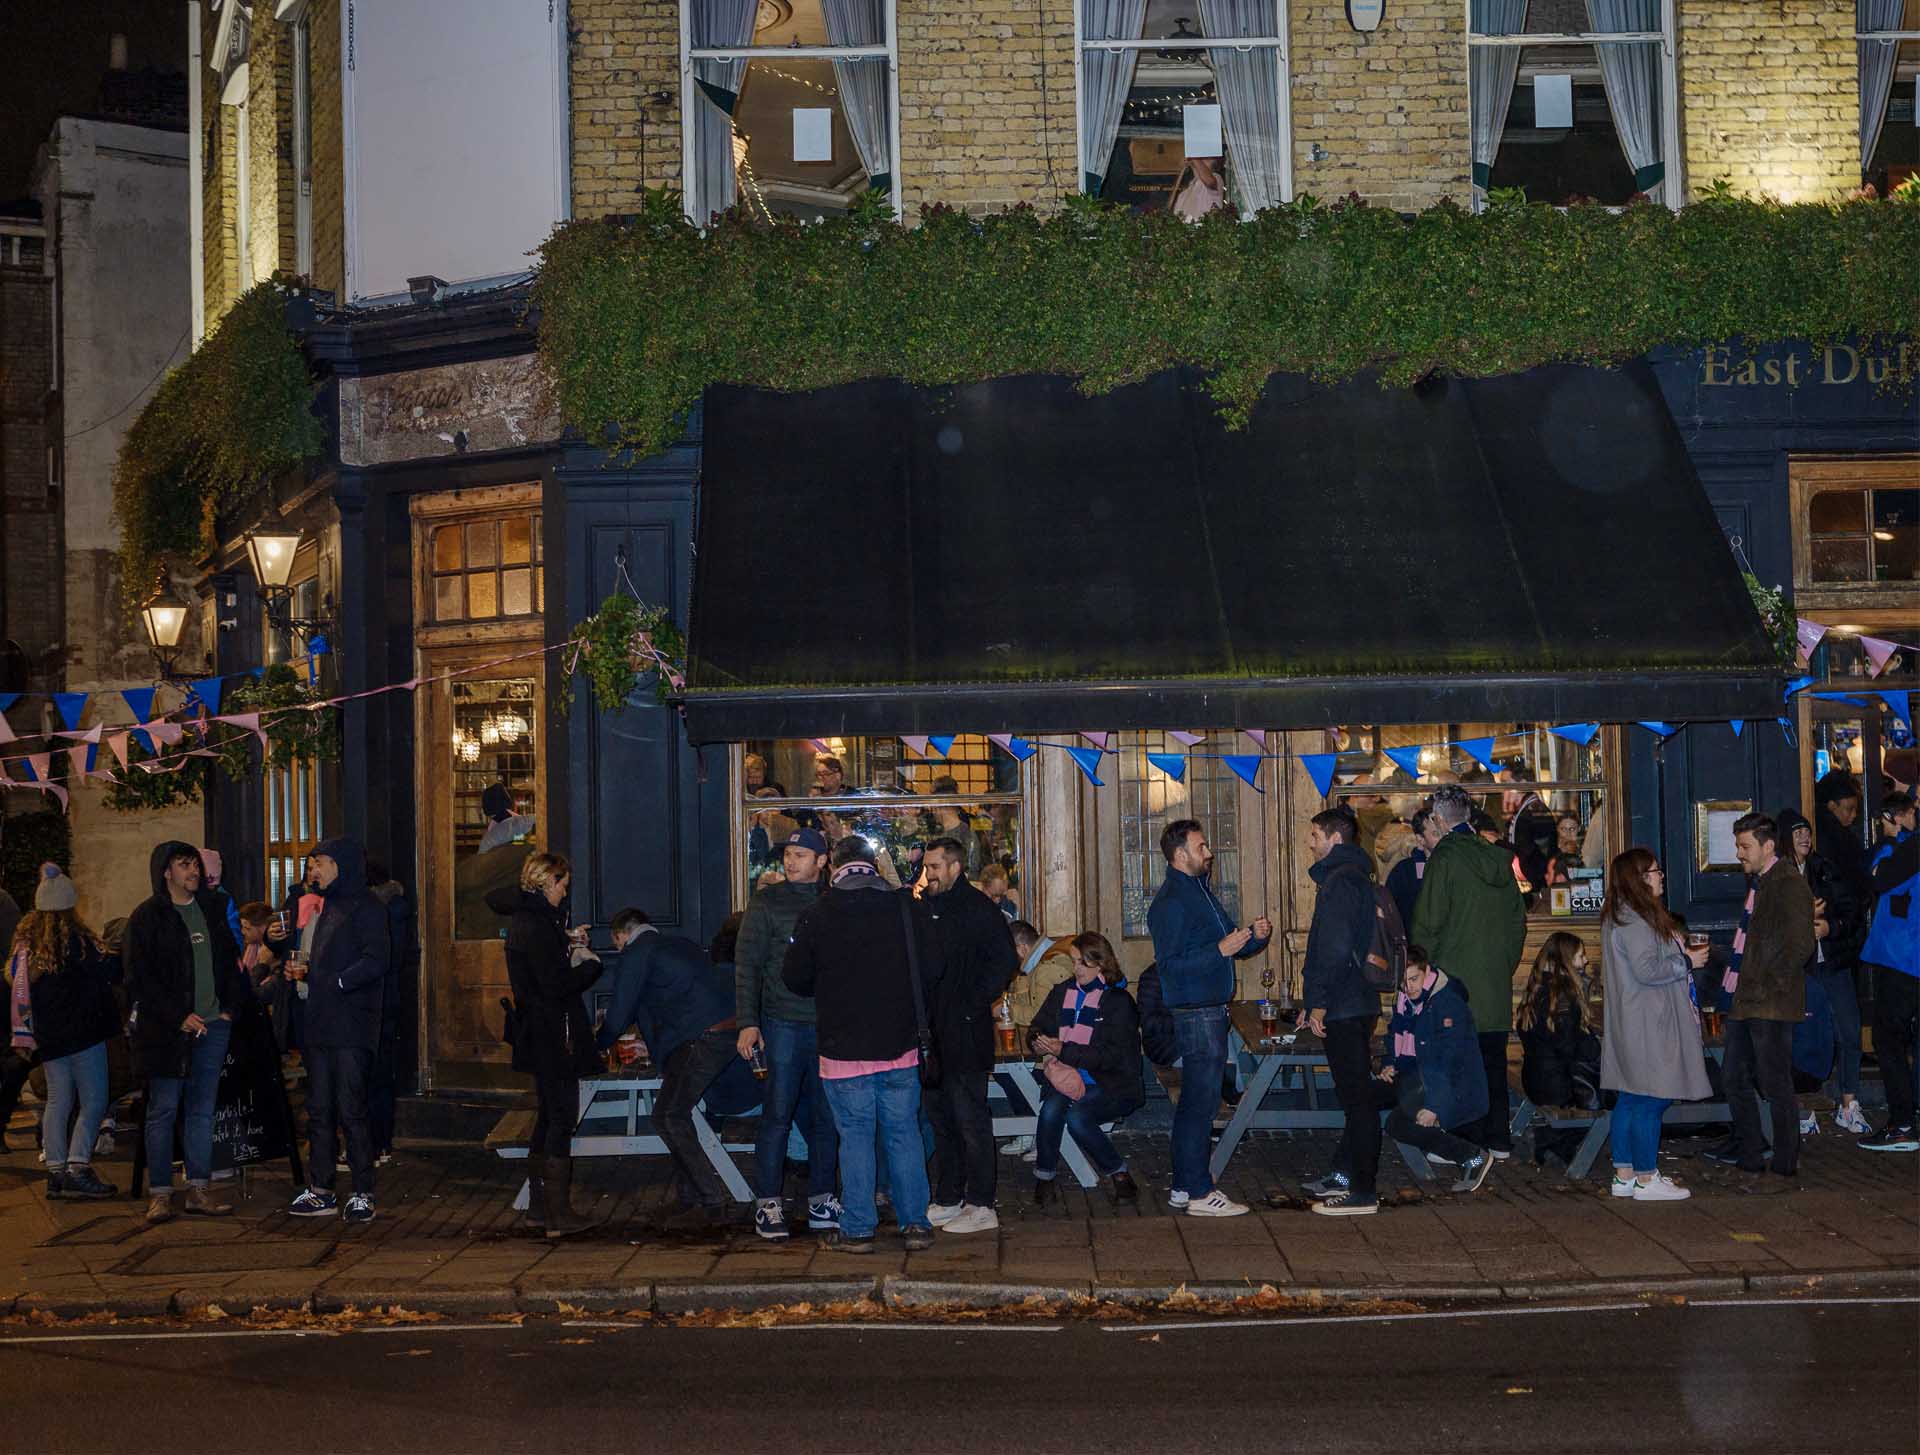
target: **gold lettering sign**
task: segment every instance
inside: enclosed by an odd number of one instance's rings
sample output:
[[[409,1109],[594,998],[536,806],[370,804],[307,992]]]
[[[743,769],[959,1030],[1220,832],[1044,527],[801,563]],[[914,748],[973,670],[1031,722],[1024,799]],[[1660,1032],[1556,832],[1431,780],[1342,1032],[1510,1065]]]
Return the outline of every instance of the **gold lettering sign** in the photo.
[[[1913,341],[1903,341],[1893,348],[1869,350],[1848,344],[1835,344],[1762,356],[1736,354],[1725,346],[1710,346],[1703,350],[1700,383],[1706,387],[1781,387],[1796,389],[1807,383],[1844,386],[1864,383],[1875,386],[1913,378],[1919,361]]]

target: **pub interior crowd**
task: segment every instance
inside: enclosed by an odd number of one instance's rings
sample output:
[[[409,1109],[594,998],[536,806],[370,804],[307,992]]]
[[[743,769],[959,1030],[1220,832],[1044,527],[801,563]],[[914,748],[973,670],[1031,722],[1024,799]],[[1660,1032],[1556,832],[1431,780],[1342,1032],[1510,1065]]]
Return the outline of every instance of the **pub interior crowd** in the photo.
[[[1063,1134],[1069,1131],[1118,1204],[1142,1195],[1109,1129],[1145,1105],[1144,1061],[1176,1069],[1168,1206],[1191,1217],[1235,1217],[1250,1210],[1213,1184],[1208,1158],[1220,1095],[1232,1095],[1228,1007],[1238,994],[1235,963],[1263,952],[1274,931],[1265,914],[1237,924],[1210,880],[1214,857],[1200,822],[1177,817],[1158,836],[1165,870],[1146,917],[1155,960],[1132,986],[1106,933],[1047,936],[1025,921],[994,832],[940,779],[899,861],[841,814],[795,808],[756,856],[755,889],[711,947],[660,931],[638,907],[614,916],[610,958],[570,918],[568,860],[535,850],[485,902],[504,926],[512,1065],[534,1080],[530,1223],[554,1239],[594,1227],[570,1197],[581,1079],[652,1060],[662,1078],[653,1119],[674,1163],[679,1231],[727,1225],[733,1205],[702,1145],[694,1110],[759,1113],[752,1182],[754,1231],[786,1240],[789,1143],[805,1147],[805,1223],[828,1248],[867,1252],[888,1207],[907,1248],[997,1227],[997,1157],[988,1092],[997,1059],[1032,1058],[1045,1082],[1031,1148],[1033,1203],[1053,1204]],[[1712,946],[1666,909],[1663,867],[1643,846],[1612,856],[1601,914],[1599,976],[1577,934],[1549,934],[1514,1004],[1529,890],[1587,851],[1533,793],[1487,797],[1442,780],[1402,824],[1380,798],[1318,812],[1307,833],[1315,895],[1299,1011],[1261,1010],[1322,1045],[1345,1126],[1328,1170],[1304,1185],[1317,1215],[1371,1215],[1383,1132],[1458,1170],[1455,1192],[1475,1192],[1511,1153],[1508,1042],[1518,1030],[1524,1094],[1539,1107],[1610,1108],[1614,1197],[1660,1203],[1690,1195],[1656,1163],[1663,1114],[1674,1102],[1726,1099],[1733,1135],[1702,1155],[1739,1168],[1751,1193],[1789,1190],[1817,1118],[1796,1101],[1795,1061],[1834,1067],[1835,1129],[1871,1152],[1915,1152],[1919,844],[1912,793],[1888,791],[1871,849],[1859,831],[1860,785],[1840,770],[1819,782],[1818,829],[1793,810],[1744,816],[1733,828],[1749,891],[1730,947]],[[76,918],[74,883],[50,863],[7,942],[12,1041],[0,1094],[2,1130],[31,1071],[44,1072],[42,1132],[50,1198],[112,1196],[90,1164],[115,1077],[144,1088],[150,1222],[170,1219],[177,1122],[189,1214],[226,1215],[210,1171],[214,1094],[237,1027],[265,1028],[308,1078],[309,1161],[292,1215],[371,1220],[376,1167],[390,1152],[400,966],[417,951],[404,891],[344,837],[318,845],[283,907],[236,905],[218,888],[219,856],[175,841],[152,850],[152,895],[100,938]],[[1859,1103],[1862,1045],[1856,981],[1868,975],[1888,1116],[1876,1134]],[[814,793],[846,795],[844,765],[821,754]],[[1038,1007],[1015,1028],[1009,992],[1023,976]],[[1567,1132],[1540,1131],[1534,1157],[1571,1156]],[[351,1183],[344,1205],[333,1187],[342,1143]]]

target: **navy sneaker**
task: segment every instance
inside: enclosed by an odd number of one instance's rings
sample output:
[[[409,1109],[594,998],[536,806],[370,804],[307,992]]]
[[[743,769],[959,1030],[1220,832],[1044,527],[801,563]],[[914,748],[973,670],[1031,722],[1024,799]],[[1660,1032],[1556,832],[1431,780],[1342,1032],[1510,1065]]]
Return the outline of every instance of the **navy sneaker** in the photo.
[[[343,1216],[347,1223],[363,1224],[374,1220],[375,1211],[372,1197],[368,1194],[356,1193],[351,1195],[346,1205]]]
[[[1348,1190],[1350,1183],[1347,1175],[1339,1171],[1332,1171],[1319,1178],[1302,1184],[1302,1191],[1312,1198],[1320,1199]]]
[[[290,1216],[315,1218],[336,1216],[338,1209],[337,1199],[332,1192],[306,1188],[293,1199],[287,1210]]]
[[[840,1224],[842,1206],[836,1195],[830,1194],[810,1198],[808,1204],[808,1226],[810,1230],[821,1231],[837,1228]]]
[[[770,1242],[783,1242],[788,1240],[789,1233],[782,1203],[777,1199],[764,1199],[757,1203],[754,1214],[754,1230],[759,1237]]]
[[[1349,1190],[1315,1203],[1311,1210],[1315,1214],[1327,1216],[1348,1216],[1371,1215],[1378,1211],[1377,1197],[1371,1196],[1361,1196]]]

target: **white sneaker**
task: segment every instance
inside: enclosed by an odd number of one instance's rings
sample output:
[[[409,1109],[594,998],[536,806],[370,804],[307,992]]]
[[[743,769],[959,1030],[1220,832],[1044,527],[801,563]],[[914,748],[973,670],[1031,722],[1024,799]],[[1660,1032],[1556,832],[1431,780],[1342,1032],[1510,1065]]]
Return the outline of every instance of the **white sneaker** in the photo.
[[[1675,1201],[1688,1199],[1691,1192],[1658,1173],[1649,1182],[1640,1183],[1636,1180],[1631,1197],[1637,1201]]]
[[[1616,1176],[1611,1180],[1610,1195],[1616,1198],[1632,1198],[1635,1194],[1636,1182],[1631,1176],[1623,1179]]]
[[[1170,1208],[1179,1211],[1186,1211],[1190,1203],[1190,1196],[1186,1191],[1178,1190],[1171,1190],[1168,1196],[1168,1204]]]
[[[1858,1103],[1854,1102],[1844,1107],[1835,1117],[1835,1124],[1837,1128],[1857,1136],[1871,1134],[1872,1128],[1864,1116]]]
[[[937,1225],[943,1232],[951,1234],[967,1234],[994,1230],[999,1227],[999,1221],[993,1208],[964,1204],[957,1215]]]
[[[1023,1135],[1011,1138],[1002,1143],[999,1150],[1002,1156],[1019,1156],[1030,1160],[1035,1146],[1033,1137]]]
[[[1800,1121],[1800,1135],[1804,1137],[1818,1135],[1819,1127],[1816,1114],[1812,1112],[1807,1112]]]
[[[931,1202],[928,1207],[928,1221],[936,1228],[941,1227],[959,1217],[964,1209],[964,1204],[945,1205]]]
[[[1210,1217],[1235,1217],[1249,1213],[1249,1207],[1233,1201],[1217,1188],[1199,1200],[1189,1200],[1186,1210],[1187,1216]]]

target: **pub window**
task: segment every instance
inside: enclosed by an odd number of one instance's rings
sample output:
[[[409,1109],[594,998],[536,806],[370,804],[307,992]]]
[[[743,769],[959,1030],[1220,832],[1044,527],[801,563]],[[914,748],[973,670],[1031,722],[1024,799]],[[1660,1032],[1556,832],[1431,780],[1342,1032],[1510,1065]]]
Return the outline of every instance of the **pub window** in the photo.
[[[278,907],[298,881],[305,858],[325,836],[322,818],[321,775],[317,762],[298,758],[291,762],[269,764],[265,773],[267,836],[266,877],[268,903]]]
[[[303,560],[297,560],[294,569],[297,574],[302,568],[314,573],[292,583],[288,611],[292,619],[312,621],[320,616],[320,594],[316,560],[311,556]],[[305,656],[304,642],[296,633],[276,629],[272,622],[265,619],[263,614],[263,657],[266,665],[288,663]]]
[[[1676,89],[1669,0],[1471,0],[1468,38],[1472,183],[1476,205],[1493,189],[1523,188],[1529,201],[1563,205],[1582,200],[1618,206],[1639,195],[1670,204],[1680,191],[1666,179],[1669,165],[1678,166],[1669,115]]]
[[[1022,765],[983,736],[961,735],[944,758],[930,749],[924,756],[899,737],[839,737],[799,740],[748,740],[744,745],[741,776],[744,882],[749,891],[778,876],[784,839],[798,828],[819,829],[830,845],[849,833],[860,833],[874,850],[882,875],[905,886],[917,883],[925,846],[938,837],[952,837],[961,845],[969,878],[978,882],[991,864],[1005,872],[1013,907],[1022,905]]]
[[[1920,23],[1920,5],[1911,0],[1867,0],[1856,8],[1860,136],[1864,180],[1884,196],[1920,172],[1920,132],[1916,123],[1916,102],[1920,100],[1920,40],[1894,38],[1902,29],[1910,35]],[[1884,35],[1884,39],[1858,38],[1868,34]]]
[[[1173,210],[1190,220],[1227,205],[1247,215],[1290,200],[1292,188],[1286,0],[1077,0],[1076,33],[1079,56],[1079,166],[1083,191],[1143,210]]]
[[[1200,822],[1214,855],[1211,873],[1212,887],[1229,917],[1237,924],[1240,869],[1238,780],[1217,755],[1236,752],[1233,733],[1216,731],[1190,747],[1162,732],[1124,732],[1116,735],[1122,835],[1122,932],[1127,939],[1148,937],[1148,910],[1168,868],[1160,846],[1160,835],[1169,822],[1188,817]],[[1184,778],[1178,780],[1150,763],[1147,754],[1188,754]]]
[[[1546,916],[1598,912],[1609,855],[1605,739],[1599,732],[1584,746],[1552,733],[1546,723],[1497,723],[1350,725],[1328,731],[1327,750],[1338,754],[1329,803],[1350,808],[1360,826],[1359,845],[1373,861],[1381,880],[1416,847],[1410,824],[1440,784],[1459,783],[1475,798],[1477,829],[1512,849],[1515,877],[1531,913]],[[1492,770],[1459,744],[1473,743],[1495,762]]]
[[[1808,502],[1809,568],[1813,583],[1913,582],[1920,579],[1920,488],[1852,488],[1819,490]]]
[[[682,16],[683,76],[682,114],[693,119],[683,146],[688,215],[701,224],[737,205],[764,223],[778,214],[809,219],[844,214],[863,192],[882,192],[898,210],[895,48],[892,0],[685,0]]]
[[[465,520],[438,525],[433,532],[431,555],[432,618],[435,623],[474,622],[537,615],[544,611],[543,550],[540,511],[493,518]]]

